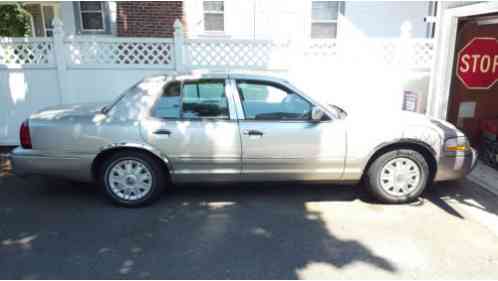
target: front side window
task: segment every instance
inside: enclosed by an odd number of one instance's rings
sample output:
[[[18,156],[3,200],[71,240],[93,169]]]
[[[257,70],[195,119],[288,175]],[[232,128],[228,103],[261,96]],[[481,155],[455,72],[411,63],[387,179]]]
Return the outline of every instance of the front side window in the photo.
[[[94,1],[79,1],[80,8],[81,28],[82,31],[104,31],[104,6],[102,2]]]
[[[224,31],[224,1],[203,1],[204,23],[204,31]]]
[[[311,116],[312,107],[311,103],[295,93],[286,89],[269,84],[254,82],[250,82],[238,81],[237,86],[240,96],[246,120],[310,120]]]
[[[337,21],[341,2],[337,1],[318,1],[314,0],[316,1],[312,1],[311,22],[311,38],[316,39],[336,38],[337,32]]]

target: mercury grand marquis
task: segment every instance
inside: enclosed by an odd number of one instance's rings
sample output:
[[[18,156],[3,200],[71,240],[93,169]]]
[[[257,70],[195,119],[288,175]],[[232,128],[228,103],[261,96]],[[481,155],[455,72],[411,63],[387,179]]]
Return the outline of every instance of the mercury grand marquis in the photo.
[[[30,116],[20,127],[20,146],[11,153],[13,172],[23,175],[33,174],[63,177],[71,180],[100,183],[104,192],[112,202],[126,206],[140,206],[156,200],[165,188],[175,183],[198,182],[317,181],[328,183],[341,182],[359,182],[381,202],[398,203],[413,201],[434,181],[455,180],[464,177],[475,165],[477,156],[464,134],[448,122],[409,112],[390,112],[386,114],[367,114],[363,112],[347,112],[339,106],[320,102],[305,94],[285,80],[269,76],[229,73],[184,74],[157,76],[144,79],[127,90],[111,103],[66,105],[47,108]]]

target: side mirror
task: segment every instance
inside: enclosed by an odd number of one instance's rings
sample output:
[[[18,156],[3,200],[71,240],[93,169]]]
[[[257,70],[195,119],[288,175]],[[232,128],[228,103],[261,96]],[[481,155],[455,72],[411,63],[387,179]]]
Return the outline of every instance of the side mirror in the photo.
[[[318,106],[314,106],[312,109],[311,116],[311,120],[317,122],[323,119],[324,113]]]

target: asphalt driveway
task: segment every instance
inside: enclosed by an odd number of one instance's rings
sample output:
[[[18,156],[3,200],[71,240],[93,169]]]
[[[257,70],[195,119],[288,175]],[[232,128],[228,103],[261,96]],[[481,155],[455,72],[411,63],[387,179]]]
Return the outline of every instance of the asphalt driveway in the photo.
[[[147,208],[135,209],[118,208],[111,205],[101,196],[96,186],[35,178],[20,178],[10,174],[8,163],[3,162],[0,174],[0,279],[32,278],[39,279],[160,278],[204,279],[219,278],[253,279],[336,278],[481,278],[498,279],[498,198],[469,182],[439,184],[432,187],[421,201],[408,205],[383,205],[372,202],[359,186],[338,186],[293,184],[279,185],[271,184],[216,186],[179,186],[172,189],[157,203]]]

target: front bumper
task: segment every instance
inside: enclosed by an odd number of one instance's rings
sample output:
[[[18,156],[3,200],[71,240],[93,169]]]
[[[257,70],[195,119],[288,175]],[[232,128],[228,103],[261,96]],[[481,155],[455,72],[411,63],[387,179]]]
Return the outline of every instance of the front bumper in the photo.
[[[463,155],[451,156],[445,155],[441,156],[439,160],[436,174],[434,180],[437,181],[456,180],[465,177],[469,173],[470,173],[477,163],[478,154],[476,150],[472,148],[471,151]]]
[[[65,178],[78,181],[88,182],[93,180],[91,169],[92,162],[94,158],[90,155],[57,155],[44,153],[36,150],[29,149],[25,149],[18,147],[12,151],[8,157],[10,159],[13,173],[20,176],[37,175],[44,175]]]

